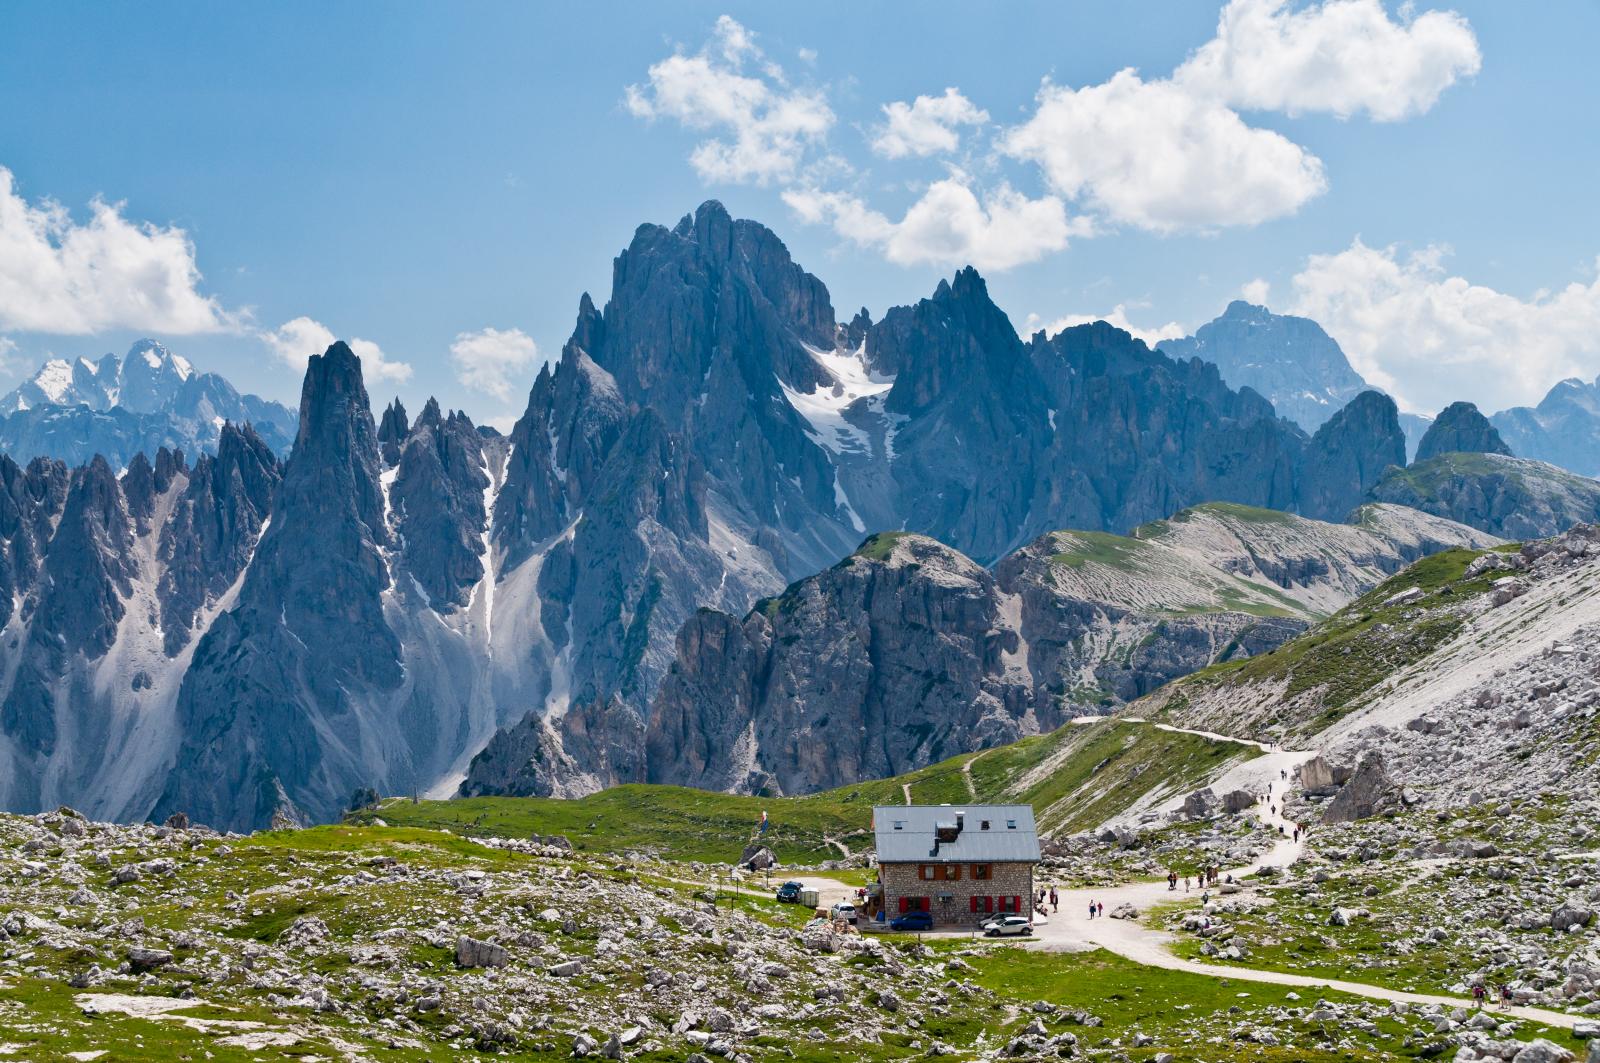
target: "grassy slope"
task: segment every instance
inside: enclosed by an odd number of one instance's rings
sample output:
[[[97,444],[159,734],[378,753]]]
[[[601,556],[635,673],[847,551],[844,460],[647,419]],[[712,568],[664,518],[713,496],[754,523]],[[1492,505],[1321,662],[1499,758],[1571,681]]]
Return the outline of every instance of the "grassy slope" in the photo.
[[[1316,713],[1308,718],[1286,716],[1277,721],[1288,728],[1315,732],[1326,727],[1362,704],[1366,695],[1395,672],[1433,652],[1459,631],[1465,621],[1457,608],[1470,598],[1483,593],[1505,572],[1493,571],[1469,580],[1464,578],[1466,566],[1484,551],[1452,549],[1427,557],[1386,581],[1301,636],[1263,655],[1215,665],[1178,681],[1158,694],[1170,714],[1181,710],[1190,694],[1215,693],[1215,689],[1283,681],[1285,710],[1296,696],[1321,690]],[[1421,602],[1405,605],[1386,605],[1387,600],[1414,586],[1428,594]]]
[[[1249,753],[1247,747],[1164,731],[1145,725],[1111,720],[1090,725],[1072,726],[990,750],[965,754],[909,774],[797,797],[761,798],[647,784],[619,786],[582,799],[524,798],[474,798],[414,803],[402,798],[352,818],[366,822],[376,815],[391,824],[501,837],[564,834],[581,851],[612,853],[649,850],[669,859],[726,863],[736,859],[742,846],[752,838],[762,810],[768,813],[771,825],[764,839],[786,864],[812,863],[841,856],[831,838],[854,850],[868,846],[872,806],[904,803],[906,785],[916,803],[1019,802],[1032,804],[1047,830],[1087,830],[1125,810],[1156,786],[1177,792],[1196,787],[1223,766]]]

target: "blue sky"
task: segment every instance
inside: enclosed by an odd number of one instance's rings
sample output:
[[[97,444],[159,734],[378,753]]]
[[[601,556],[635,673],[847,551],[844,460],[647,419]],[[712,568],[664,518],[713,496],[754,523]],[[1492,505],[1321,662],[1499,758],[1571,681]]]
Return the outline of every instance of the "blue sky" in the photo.
[[[1600,374],[1600,214],[1593,205],[1600,85],[1591,75],[1600,5],[1586,2],[1420,4],[1409,10],[1374,0],[1185,2],[1007,4],[1003,5],[531,4],[5,5],[0,20],[0,282],[0,343],[10,384],[46,355],[98,355],[148,333],[246,389],[293,401],[304,357],[329,334],[360,339],[376,400],[397,392],[415,409],[427,394],[502,425],[519,411],[540,360],[559,352],[583,289],[606,298],[612,259],[641,221],[672,222],[707,197],[770,225],[830,288],[840,313],[916,300],[965,261],[975,261],[1018,328],[1112,314],[1151,337],[1194,329],[1240,294],[1321,319],[1364,373],[1421,412],[1462,396],[1491,409],[1536,399],[1560,376]]]

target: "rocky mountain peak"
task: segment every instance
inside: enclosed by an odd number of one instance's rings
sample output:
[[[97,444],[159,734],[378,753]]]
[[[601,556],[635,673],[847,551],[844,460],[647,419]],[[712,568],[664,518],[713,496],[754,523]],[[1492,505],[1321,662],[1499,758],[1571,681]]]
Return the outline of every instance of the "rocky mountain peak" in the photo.
[[[1301,317],[1274,314],[1264,306],[1234,299],[1218,318],[1200,327],[1193,336],[1159,342],[1158,348],[1176,359],[1196,357],[1216,365],[1227,382],[1235,388],[1248,386],[1267,398],[1279,414],[1294,421],[1305,430],[1312,433],[1367,386],[1338,345],[1315,321]]]
[[[383,412],[378,429],[378,439],[385,464],[393,466],[399,460],[399,451],[410,429],[406,410],[397,396]]]
[[[1302,478],[1299,512],[1321,520],[1340,521],[1365,500],[1370,489],[1378,483],[1388,468],[1405,464],[1405,437],[1399,423],[1397,406],[1390,396],[1371,390],[1360,393],[1317,430],[1305,452],[1306,474]]]
[[[1458,401],[1447,406],[1436,418],[1423,437],[1417,449],[1416,460],[1421,462],[1445,453],[1486,453],[1508,455],[1512,453],[1496,429],[1472,402]]]

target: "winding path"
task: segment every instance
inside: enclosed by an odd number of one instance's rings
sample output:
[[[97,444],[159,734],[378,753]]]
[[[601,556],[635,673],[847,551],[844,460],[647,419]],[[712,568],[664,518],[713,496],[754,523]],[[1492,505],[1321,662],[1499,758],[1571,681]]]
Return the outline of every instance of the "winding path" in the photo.
[[[1185,894],[1169,890],[1163,881],[1130,883],[1116,888],[1059,890],[1060,912],[1053,918],[1037,917],[1031,947],[1047,951],[1083,951],[1099,947],[1140,964],[1213,977],[1337,991],[1368,998],[1414,1004],[1437,1004],[1448,1007],[1477,1007],[1473,1001],[1460,997],[1406,992],[1376,985],[1283,972],[1205,963],[1181,958],[1170,951],[1176,937],[1133,919],[1088,918],[1090,900],[1104,904],[1108,912],[1127,902],[1144,915],[1154,906],[1185,898]],[[1305,842],[1293,840],[1292,828],[1263,796],[1254,815],[1270,828],[1284,827],[1289,832],[1253,863],[1224,872],[1238,879],[1268,866],[1287,867],[1302,855]],[[1561,1028],[1571,1029],[1581,1017],[1538,1008],[1513,1006],[1496,1012]],[[1274,786],[1273,799],[1281,799],[1282,791]],[[1241,741],[1217,735],[1218,740]],[[1196,900],[1198,891],[1187,895]]]

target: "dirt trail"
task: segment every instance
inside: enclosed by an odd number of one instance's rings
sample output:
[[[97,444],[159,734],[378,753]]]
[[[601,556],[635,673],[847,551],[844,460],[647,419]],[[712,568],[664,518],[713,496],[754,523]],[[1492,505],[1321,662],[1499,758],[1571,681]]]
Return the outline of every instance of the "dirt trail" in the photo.
[[[1132,919],[1109,919],[1109,912],[1128,902],[1144,917],[1155,906],[1186,898],[1198,900],[1202,891],[1169,890],[1165,881],[1135,883],[1103,889],[1079,889],[1060,891],[1060,911],[1055,917],[1036,921],[1032,947],[1050,951],[1082,951],[1099,947],[1141,964],[1213,977],[1309,988],[1331,989],[1372,999],[1473,1008],[1473,1001],[1459,997],[1405,992],[1380,986],[1315,976],[1206,963],[1180,958],[1170,951],[1176,937]],[[1267,867],[1287,867],[1302,855],[1304,842],[1293,839],[1293,828],[1264,798],[1254,813],[1268,827],[1288,830],[1263,856],[1246,866],[1225,871],[1236,880]],[[1511,1007],[1506,1013],[1528,1020],[1570,1029],[1579,1017],[1530,1007]],[[1090,919],[1087,912],[1091,900],[1105,905],[1108,917]],[[1274,800],[1281,800],[1281,791],[1274,787]]]

